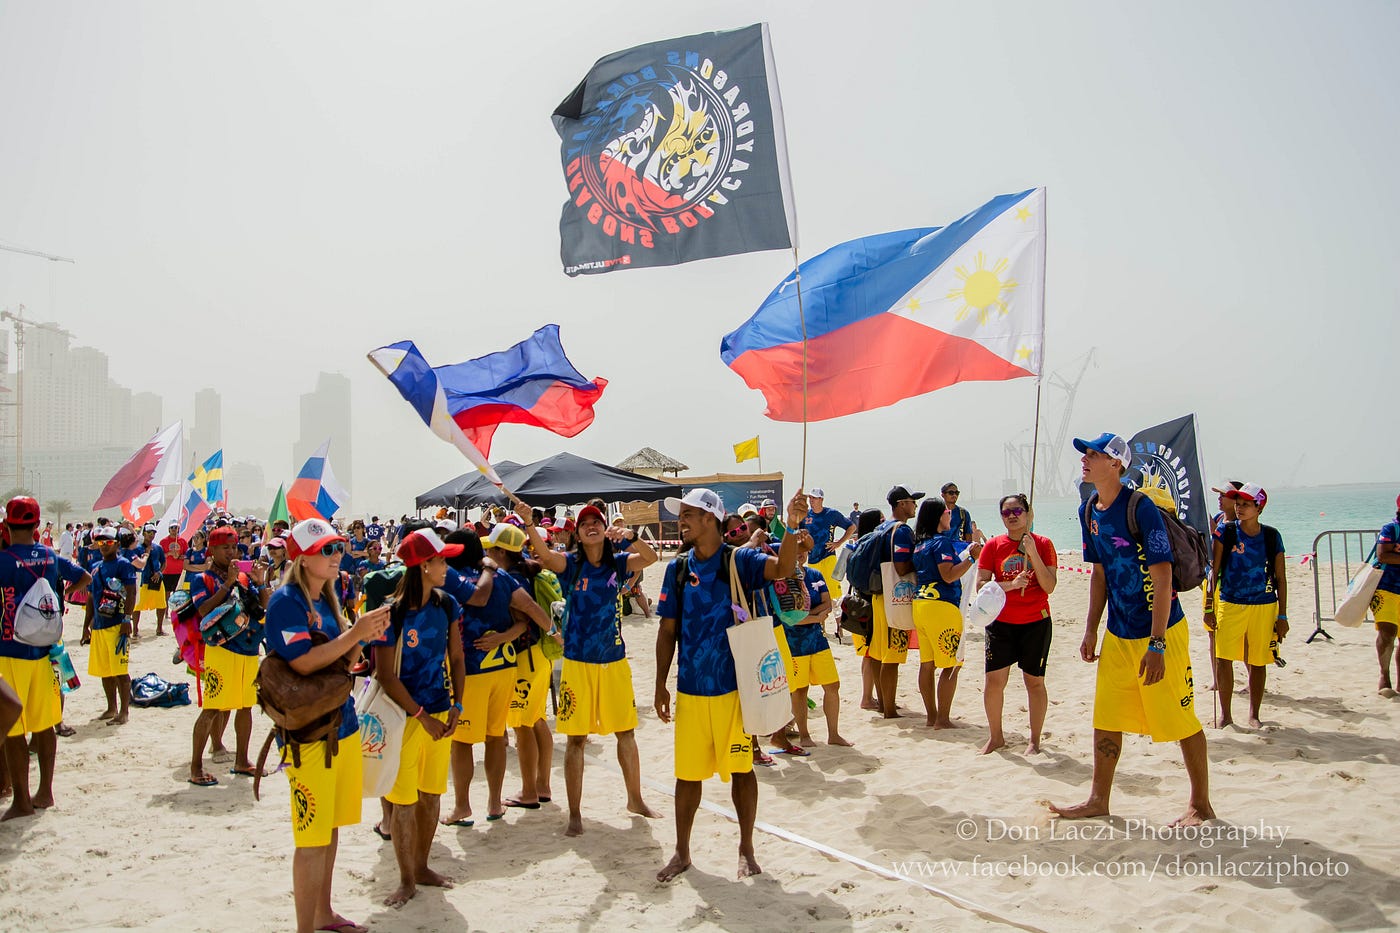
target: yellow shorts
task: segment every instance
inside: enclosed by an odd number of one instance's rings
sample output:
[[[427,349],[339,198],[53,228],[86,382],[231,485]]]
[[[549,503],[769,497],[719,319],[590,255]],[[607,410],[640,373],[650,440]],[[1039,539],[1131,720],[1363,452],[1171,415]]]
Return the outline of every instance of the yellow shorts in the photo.
[[[452,736],[452,741],[468,744],[482,743],[487,737],[503,737],[507,727],[510,699],[514,694],[516,674],[516,668],[512,666],[487,673],[469,675],[465,678],[464,707],[457,727]]]
[[[340,826],[356,824],[361,818],[363,783],[360,735],[358,731],[340,741],[338,751],[328,769],[325,763],[325,741],[299,746],[300,767],[294,766],[290,755],[284,752],[290,792],[291,817],[296,848],[330,845],[332,832]]]
[[[0,676],[11,685],[23,705],[20,716],[7,735],[12,737],[41,732],[58,724],[62,718],[60,684],[47,657],[34,660],[28,660],[0,657]]]
[[[530,727],[546,716],[552,670],[552,663],[544,657],[542,648],[537,643],[526,652],[517,656],[512,692],[508,706],[507,726],[511,728]]]
[[[792,690],[792,680],[794,672],[793,659],[787,637],[784,624],[780,622],[774,626],[774,636],[788,682],[790,693]]]
[[[1400,594],[1393,593],[1386,591],[1376,590],[1370,603],[1370,609],[1377,627],[1384,622],[1393,626],[1400,626]]]
[[[789,690],[794,691],[814,685],[823,686],[839,684],[839,675],[830,649],[824,649],[816,654],[803,656],[794,656],[789,674]]]
[[[839,603],[842,596],[842,590],[840,582],[834,575],[837,558],[835,553],[820,561],[809,565],[820,573],[830,593],[833,604]]]
[[[138,600],[135,612],[167,609],[167,597],[162,582],[158,581],[154,589],[144,586],[138,587]]]
[[[1217,660],[1243,661],[1252,666],[1267,666],[1273,663],[1271,644],[1275,639],[1274,630],[1278,614],[1278,604],[1240,605],[1221,600],[1216,619],[1217,624],[1215,646]]]
[[[204,651],[204,668],[202,676],[202,708],[214,710],[236,710],[257,706],[257,694],[254,682],[259,668],[259,658],[255,656],[244,656],[221,647],[206,645]]]
[[[1189,655],[1189,627],[1183,620],[1168,628],[1166,636],[1165,671],[1163,680],[1145,687],[1137,673],[1149,639],[1124,639],[1106,632],[1098,662],[1093,727],[1098,730],[1149,735],[1154,742],[1180,741],[1202,730],[1194,709],[1194,684]]]
[[[908,644],[908,631],[890,628],[887,623],[881,594],[874,594],[871,599],[873,614],[873,628],[871,642],[869,646],[869,655],[882,663],[902,663],[907,660]]]
[[[385,797],[391,804],[407,806],[417,803],[419,794],[441,795],[446,791],[450,761],[451,735],[436,741],[430,738],[425,728],[417,719],[410,717],[406,723],[402,741],[399,768],[394,786]],[[433,718],[443,723],[448,719],[448,712],[430,714]]]
[[[863,636],[855,633],[851,633],[852,646],[856,655],[863,658],[868,654],[869,644]]]
[[[107,628],[92,630],[89,648],[88,675],[99,677],[124,676],[129,674],[129,645],[119,654],[116,648],[121,635],[121,625],[115,625]]]
[[[959,667],[964,663],[956,657],[964,629],[964,621],[959,607],[952,603],[937,599],[914,599],[913,612],[917,632],[921,664],[932,663],[939,669]]]
[[[562,663],[556,724],[559,732],[565,735],[606,735],[635,730],[638,720],[630,665],[626,658],[611,662],[596,664],[566,659]]]
[[[675,737],[674,741],[675,773],[676,780],[703,781],[718,773],[722,782],[729,782],[731,774],[751,772],[753,751],[750,737],[743,728],[738,690],[719,696],[699,696],[677,693],[674,713]]]

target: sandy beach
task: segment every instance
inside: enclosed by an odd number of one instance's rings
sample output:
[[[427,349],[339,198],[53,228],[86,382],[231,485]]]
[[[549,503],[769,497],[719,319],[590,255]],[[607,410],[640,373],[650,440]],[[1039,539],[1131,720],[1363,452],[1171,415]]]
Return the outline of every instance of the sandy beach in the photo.
[[[703,809],[696,820],[693,869],[668,886],[653,880],[673,846],[672,731],[653,713],[654,623],[632,614],[624,627],[640,710],[639,740],[647,801],[663,815],[655,822],[627,816],[611,738],[591,741],[585,779],[584,836],[564,838],[563,740],[557,738],[552,803],[487,825],[481,770],[472,794],[478,825],[438,831],[431,864],[458,881],[451,891],[424,889],[401,911],[380,906],[397,876],[391,847],[371,831],[379,804],[366,800],[362,824],[342,830],[334,902],[344,914],[376,929],[865,930],[1022,927],[1046,930],[1391,929],[1400,917],[1400,815],[1391,801],[1400,700],[1377,697],[1372,628],[1330,630],[1336,641],[1302,644],[1311,629],[1311,571],[1290,566],[1294,630],[1284,647],[1287,668],[1270,668],[1262,731],[1210,729],[1213,705],[1197,592],[1187,596],[1198,713],[1207,726],[1216,821],[1202,833],[1174,834],[1164,826],[1185,807],[1186,782],[1178,748],[1127,738],[1109,820],[1051,822],[1042,801],[1077,802],[1088,794],[1094,667],[1077,659],[1089,580],[1075,554],[1061,554],[1060,585],[1051,600],[1056,626],[1048,679],[1051,700],[1042,755],[1026,756],[1024,692],[1014,672],[1006,696],[1007,749],[982,757],[981,635],[972,634],[954,712],[965,728],[935,732],[924,727],[913,652],[899,679],[903,718],[885,721],[858,709],[859,668],[849,644],[832,644],[842,678],[842,731],[855,748],[814,747],[808,759],[779,756],[777,766],[759,769],[759,877],[735,883],[737,826],[721,812]],[[85,684],[68,698],[67,720],[79,733],[59,743],[55,809],[0,826],[1,929],[279,930],[293,927],[287,790],[280,774],[264,778],[262,802],[253,801],[251,779],[229,775],[230,762],[210,766],[221,784],[205,790],[185,783],[194,708],[138,710],[121,729],[94,720],[104,705],[99,681],[88,677],[77,609],[69,611],[68,646]],[[146,635],[131,650],[133,677],[152,671],[176,680],[172,639]],[[897,880],[821,851],[794,836],[907,876]],[[715,780],[705,784],[706,804],[728,810],[729,788]],[[920,885],[946,890],[985,910],[953,903]],[[254,752],[268,729],[255,715]],[[825,727],[814,713],[812,734],[823,740]],[[512,751],[507,793],[518,783]],[[654,593],[662,574],[647,574]]]

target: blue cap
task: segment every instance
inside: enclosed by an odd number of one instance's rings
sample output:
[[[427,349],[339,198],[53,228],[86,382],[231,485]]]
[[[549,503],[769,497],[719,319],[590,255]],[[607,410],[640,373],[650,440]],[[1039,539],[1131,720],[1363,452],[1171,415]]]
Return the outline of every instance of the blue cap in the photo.
[[[1126,468],[1131,465],[1131,456],[1127,442],[1122,437],[1111,432],[1106,432],[1090,440],[1076,438],[1073,442],[1075,449],[1082,453],[1092,450],[1112,457],[1117,460]]]

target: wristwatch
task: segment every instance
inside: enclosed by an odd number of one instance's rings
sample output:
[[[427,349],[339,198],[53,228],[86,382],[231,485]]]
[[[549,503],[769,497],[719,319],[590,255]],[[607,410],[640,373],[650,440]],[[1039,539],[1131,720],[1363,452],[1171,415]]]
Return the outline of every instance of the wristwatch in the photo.
[[[1149,637],[1148,644],[1148,650],[1160,654],[1165,654],[1166,642],[1165,637]]]

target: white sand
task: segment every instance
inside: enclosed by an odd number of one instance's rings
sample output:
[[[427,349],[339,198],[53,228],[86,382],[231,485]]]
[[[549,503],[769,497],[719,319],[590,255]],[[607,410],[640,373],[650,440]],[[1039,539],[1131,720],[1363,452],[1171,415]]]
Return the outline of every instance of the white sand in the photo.
[[[1025,755],[1025,695],[1013,674],[1005,712],[1009,749],[983,758],[975,754],[986,737],[981,702],[980,635],[973,635],[954,713],[967,728],[937,734],[924,728],[913,657],[900,676],[900,702],[910,715],[888,723],[856,709],[860,674],[849,645],[833,645],[843,679],[843,732],[856,748],[815,747],[811,756],[760,769],[760,820],[876,863],[928,861],[926,880],[1024,925],[1046,929],[1365,929],[1393,927],[1400,915],[1400,812],[1395,805],[1396,724],[1400,701],[1378,698],[1372,629],[1331,629],[1336,641],[1302,644],[1311,627],[1311,574],[1295,568],[1290,574],[1295,631],[1286,644],[1287,669],[1271,668],[1263,731],[1215,731],[1198,592],[1187,596],[1199,713],[1208,730],[1217,834],[1270,830],[1276,838],[1249,842],[1151,838],[1184,809],[1186,782],[1178,748],[1129,737],[1120,763],[1111,820],[1052,824],[1039,801],[1078,802],[1088,793],[1094,667],[1077,660],[1088,577],[1066,571],[1052,602],[1057,626],[1048,676],[1051,700],[1043,755]],[[370,831],[379,804],[366,800],[364,823],[342,831],[334,905],[374,929],[740,929],[868,930],[988,927],[997,925],[918,888],[761,832],[756,841],[762,876],[735,883],[737,827],[704,809],[696,820],[693,869],[669,886],[653,880],[674,844],[672,785],[672,732],[650,710],[654,669],[654,626],[634,614],[625,626],[641,713],[638,733],[648,800],[664,817],[654,822],[627,816],[610,738],[591,742],[585,780],[585,836],[564,839],[563,740],[557,740],[552,804],[487,825],[481,769],[473,793],[478,825],[438,832],[431,864],[459,880],[453,891],[424,890],[402,911],[379,906],[397,878],[392,849]],[[121,928],[267,930],[292,928],[289,807],[283,777],[264,778],[262,802],[253,802],[250,779],[231,777],[228,763],[211,767],[222,783],[208,790],[186,784],[190,729],[197,709],[135,710],[130,725],[112,729],[92,718],[104,707],[100,683],[87,675],[67,703],[77,737],[60,741],[54,810],[0,826],[0,928],[10,930]],[[132,650],[132,671],[176,678],[171,639],[144,636]],[[81,674],[87,666],[75,611],[69,616],[70,651]],[[728,806],[728,786],[707,782],[706,801]],[[255,717],[254,752],[267,732],[261,715]],[[1295,876],[1252,875],[1286,866]],[[1238,696],[1237,717],[1245,719],[1248,699]],[[517,784],[512,757],[506,792]]]

